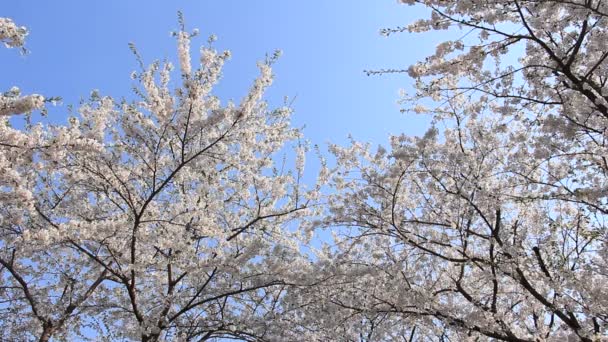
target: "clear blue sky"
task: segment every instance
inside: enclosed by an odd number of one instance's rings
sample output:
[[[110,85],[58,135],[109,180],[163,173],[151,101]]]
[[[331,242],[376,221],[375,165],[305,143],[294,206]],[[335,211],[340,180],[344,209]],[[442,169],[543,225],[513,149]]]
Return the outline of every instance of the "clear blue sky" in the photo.
[[[405,25],[425,14],[424,9],[402,5],[393,0],[323,0],[307,1],[283,0],[129,1],[121,0],[89,1],[46,1],[20,0],[3,3],[1,16],[9,17],[31,29],[26,48],[31,52],[24,57],[14,50],[0,49],[0,89],[5,90],[15,84],[25,92],[64,97],[63,106],[52,110],[53,120],[65,120],[67,104],[76,104],[81,97],[87,97],[91,90],[99,89],[102,94],[129,98],[132,84],[128,74],[138,67],[127,46],[128,42],[134,42],[146,62],[167,57],[175,61],[175,41],[168,33],[177,28],[176,11],[183,11],[188,28],[200,28],[202,35],[193,42],[193,48],[203,44],[208,34],[215,33],[219,38],[216,47],[231,50],[233,57],[224,70],[224,77],[216,92],[222,98],[240,99],[257,73],[256,61],[278,48],[283,50],[283,56],[275,67],[276,81],[268,93],[271,103],[280,104],[284,96],[297,96],[293,121],[296,126],[306,125],[305,134],[313,143],[323,145],[328,142],[344,143],[349,133],[359,140],[385,144],[390,133],[421,133],[425,119],[400,114],[397,102],[399,88],[409,88],[412,82],[407,75],[366,76],[362,70],[380,68],[404,68],[432,52],[440,36],[427,34],[419,35],[401,34],[386,38],[377,34],[380,28]]]

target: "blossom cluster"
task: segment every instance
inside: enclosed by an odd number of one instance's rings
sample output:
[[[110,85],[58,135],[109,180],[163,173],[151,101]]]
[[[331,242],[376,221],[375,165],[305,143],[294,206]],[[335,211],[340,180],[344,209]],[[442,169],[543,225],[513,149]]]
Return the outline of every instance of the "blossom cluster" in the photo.
[[[24,45],[25,39],[28,33],[26,28],[22,26],[18,26],[9,18],[4,18],[0,17],[0,42],[4,43],[5,46],[11,48],[17,47],[21,47]]]

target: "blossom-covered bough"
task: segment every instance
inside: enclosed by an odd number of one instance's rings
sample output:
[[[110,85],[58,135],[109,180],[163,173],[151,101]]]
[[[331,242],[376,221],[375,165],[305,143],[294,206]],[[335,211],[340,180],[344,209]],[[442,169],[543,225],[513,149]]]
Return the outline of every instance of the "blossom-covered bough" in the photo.
[[[185,340],[200,341],[223,337],[245,340],[279,340],[284,332],[272,324],[281,311],[281,300],[288,285],[302,282],[310,265],[299,251],[307,237],[297,227],[300,218],[313,213],[319,186],[306,191],[300,183],[304,161],[301,151],[291,172],[287,162],[275,164],[278,154],[286,148],[304,149],[299,131],[289,127],[290,108],[269,109],[262,99],[264,89],[272,83],[271,58],[259,64],[260,74],[240,103],[221,104],[211,91],[229,54],[208,46],[201,48],[198,68],[192,65],[190,53],[191,35],[182,28],[176,33],[181,84],[173,90],[170,85],[171,63],[155,62],[132,75],[138,83],[136,102],[119,101],[93,93],[66,126],[30,125],[19,131],[4,125],[0,145],[0,167],[14,165],[1,171],[0,220],[0,340],[92,339],[97,340]]]
[[[320,257],[319,271],[329,279],[312,292],[308,288],[294,294],[294,304],[307,302],[309,328],[339,340],[450,340],[559,341],[570,340],[593,341],[607,338],[608,310],[608,208],[607,155],[608,101],[608,50],[608,3],[594,0],[554,1],[419,1],[402,1],[421,4],[431,9],[431,16],[407,27],[383,30],[386,35],[403,31],[417,32],[461,28],[462,38],[441,43],[433,55],[404,71],[416,80],[416,94],[404,96],[404,109],[432,115],[433,125],[422,137],[394,136],[389,150],[372,151],[368,146],[356,143],[348,147],[332,147],[337,160],[327,224],[341,226],[335,247]]]
[[[44,97],[36,94],[21,97],[19,88],[14,87],[7,92],[0,94],[0,118],[12,115],[27,113],[36,110],[42,109],[44,104]],[[9,18],[0,18],[0,42],[8,48],[14,48],[18,47],[23,49],[25,38],[28,33],[26,28],[18,26]]]

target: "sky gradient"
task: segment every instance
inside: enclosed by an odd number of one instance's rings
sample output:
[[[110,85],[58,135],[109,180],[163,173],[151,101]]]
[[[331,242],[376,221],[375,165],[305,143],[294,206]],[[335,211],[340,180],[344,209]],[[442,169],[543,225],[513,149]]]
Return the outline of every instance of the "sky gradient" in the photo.
[[[132,97],[130,72],[137,69],[137,64],[128,47],[129,42],[135,43],[145,62],[166,58],[175,62],[175,40],[169,33],[177,28],[177,10],[183,11],[188,29],[199,28],[202,34],[193,40],[193,58],[211,33],[218,35],[217,49],[230,49],[233,57],[224,67],[224,76],[215,92],[220,98],[240,100],[257,74],[256,62],[279,48],[284,54],[275,66],[275,82],[266,95],[271,104],[282,105],[284,96],[295,97],[293,123],[297,127],[305,126],[304,134],[313,144],[345,143],[349,134],[358,140],[386,145],[389,134],[421,134],[427,121],[423,118],[399,113],[398,92],[400,88],[409,89],[412,81],[407,75],[366,76],[363,69],[404,68],[431,53],[442,37],[436,34],[400,34],[385,38],[378,33],[381,28],[403,26],[425,15],[425,9],[398,4],[395,0],[240,1],[235,0],[179,1],[43,1],[21,0],[4,4],[1,16],[13,18],[17,24],[27,26],[30,32],[26,44],[29,54],[22,56],[15,50],[0,49],[1,90],[17,84],[25,93],[39,93],[47,96],[61,96],[64,104],[51,110],[52,120],[60,122],[67,118],[67,104],[75,105],[93,89],[98,89],[102,95],[110,95],[118,99]]]

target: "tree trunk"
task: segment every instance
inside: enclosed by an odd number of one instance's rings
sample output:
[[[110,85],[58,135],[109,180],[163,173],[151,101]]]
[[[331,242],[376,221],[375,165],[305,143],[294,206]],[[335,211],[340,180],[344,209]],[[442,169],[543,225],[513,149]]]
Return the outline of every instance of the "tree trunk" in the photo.
[[[43,325],[43,331],[38,341],[41,342],[48,342],[52,336],[52,333],[53,335],[55,328],[51,325],[53,324],[45,323]]]

